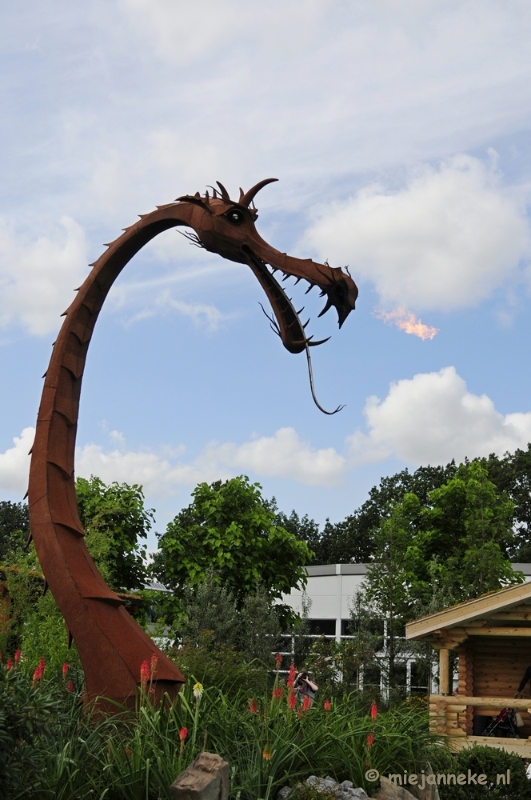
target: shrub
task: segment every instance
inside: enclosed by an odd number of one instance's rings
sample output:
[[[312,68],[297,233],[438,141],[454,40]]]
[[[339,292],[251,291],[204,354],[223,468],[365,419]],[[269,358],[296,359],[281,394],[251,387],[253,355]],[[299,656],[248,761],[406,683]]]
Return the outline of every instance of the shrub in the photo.
[[[486,795],[494,800],[531,800],[531,783],[527,778],[524,762],[519,756],[488,746],[475,746],[464,749],[455,754],[450,753],[446,747],[435,747],[430,754],[430,762],[434,773],[468,774],[469,769],[472,775],[486,774],[487,785],[468,784],[463,786],[438,784],[441,800],[484,800]],[[510,770],[510,783],[496,785],[497,775],[506,775]]]

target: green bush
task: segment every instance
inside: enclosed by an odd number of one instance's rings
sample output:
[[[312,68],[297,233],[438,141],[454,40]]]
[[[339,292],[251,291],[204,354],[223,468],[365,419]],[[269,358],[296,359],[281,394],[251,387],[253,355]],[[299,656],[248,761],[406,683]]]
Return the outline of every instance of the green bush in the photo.
[[[149,700],[149,686],[140,701],[136,715],[126,711],[104,718],[92,716],[79,705],[79,690],[68,693],[60,674],[43,679],[32,685],[32,673],[19,666],[15,669],[0,668],[0,748],[2,760],[0,798],[7,800],[167,800],[171,783],[203,748],[219,754],[231,763],[231,796],[247,800],[272,800],[281,786],[304,780],[311,774],[331,775],[338,781],[348,779],[358,786],[364,785],[367,764],[385,774],[391,764],[398,771],[418,772],[426,761],[428,740],[426,712],[411,707],[380,714],[374,719],[357,708],[354,701],[326,703],[319,699],[311,709],[290,706],[288,689],[277,679],[273,688],[250,697],[246,690],[229,694],[215,686],[203,689],[189,681],[174,703],[155,707]]]
[[[484,773],[487,777],[487,785],[467,784],[463,786],[438,784],[441,800],[484,800],[485,796],[497,800],[531,800],[531,782],[527,777],[524,761],[518,756],[492,747],[476,745],[453,754],[444,746],[434,747],[430,755],[430,763],[434,773],[466,774],[479,775]],[[506,775],[510,770],[510,783],[496,785],[497,775]]]

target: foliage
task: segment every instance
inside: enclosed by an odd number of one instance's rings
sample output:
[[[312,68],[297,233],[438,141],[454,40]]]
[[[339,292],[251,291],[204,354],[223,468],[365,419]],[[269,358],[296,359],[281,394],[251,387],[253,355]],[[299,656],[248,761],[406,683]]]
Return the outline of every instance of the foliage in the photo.
[[[519,756],[487,746],[476,745],[471,748],[466,748],[455,754],[440,746],[432,748],[428,758],[434,774],[468,774],[469,769],[473,775],[486,774],[488,783],[484,785],[446,785],[439,783],[438,788],[441,800],[484,800],[485,795],[496,800],[531,800],[531,783],[527,777],[524,763]],[[496,785],[497,775],[506,774],[510,769],[510,783]]]
[[[29,797],[60,797],[60,794],[33,794],[33,787],[42,783],[42,772],[49,772],[51,765],[50,756],[57,744],[59,732],[66,728],[73,735],[70,724],[73,717],[78,718],[78,699],[74,692],[67,692],[65,681],[49,680],[44,676],[32,681],[22,662],[12,658],[10,663],[0,663],[0,796],[5,800]],[[29,664],[32,672],[36,664]]]
[[[177,591],[185,585],[193,586],[201,583],[209,567],[215,571],[217,580],[234,596],[240,608],[246,595],[254,593],[260,583],[272,598],[279,598],[293,588],[305,584],[306,578],[304,567],[310,557],[308,547],[282,527],[275,524],[275,515],[262,498],[259,484],[251,484],[246,476],[223,481],[218,481],[210,485],[203,483],[197,486],[193,493],[193,503],[178,514],[159,540],[159,552],[155,555],[153,573],[166,585]]]
[[[109,585],[116,591],[128,591],[142,588],[147,581],[145,562],[145,545],[141,545],[139,540],[146,539],[154,517],[153,509],[145,509],[142,486],[114,482],[107,486],[97,477],[91,476],[90,481],[80,477],[76,481],[76,494],[80,519],[87,535],[86,540],[87,546],[98,568]]]
[[[246,662],[241,654],[233,645],[221,644],[213,647],[210,632],[204,631],[197,645],[185,639],[181,646],[170,648],[167,653],[177,664],[188,682],[194,683],[196,679],[205,685],[217,687],[230,697],[243,691],[251,694],[262,693],[268,683],[269,670],[263,663],[258,661]]]
[[[527,450],[518,449],[513,453],[507,453],[501,458],[492,454],[486,459],[480,459],[480,463],[487,469],[489,478],[496,486],[500,492],[504,492],[514,504],[513,521],[515,532],[515,539],[508,552],[512,560],[523,562],[531,561],[531,444],[527,444]]]
[[[0,501],[0,564],[5,565],[11,563],[11,552],[24,545],[29,533],[29,522],[28,509],[26,503],[13,503],[9,501]]]
[[[374,537],[383,520],[389,516],[393,507],[402,502],[406,494],[412,493],[417,496],[422,507],[430,507],[430,492],[442,487],[456,477],[458,470],[476,463],[486,470],[488,479],[496,488],[500,496],[504,495],[514,503],[513,515],[514,539],[506,545],[506,554],[514,561],[526,562],[531,560],[531,443],[526,450],[518,449],[513,453],[506,453],[502,458],[492,453],[488,458],[468,459],[459,468],[453,460],[445,466],[424,466],[411,473],[406,469],[391,476],[383,477],[378,485],[370,490],[368,499],[359,508],[340,522],[332,523],[328,520],[320,534],[316,523],[306,517],[300,519],[294,511],[290,517],[283,516],[284,524],[302,540],[307,541],[314,553],[313,563],[319,564],[338,563],[364,563],[370,561],[374,554]],[[288,520],[292,522],[291,527],[286,524]]]
[[[60,668],[64,661],[68,661],[77,665],[79,660],[75,643],[69,650],[67,631],[63,617],[49,591],[44,594],[45,581],[40,569],[33,543],[27,551],[20,549],[13,553],[11,567],[4,568],[6,595],[9,600],[8,610],[0,630],[0,649],[4,652],[13,652],[20,648],[29,662],[37,662],[42,656],[52,669]]]
[[[208,570],[202,583],[194,587],[184,586],[181,604],[181,615],[174,623],[173,633],[180,639],[198,647],[208,633],[209,648],[231,647],[247,662],[257,659],[265,663],[271,662],[272,652],[276,650],[280,631],[279,620],[269,595],[259,584],[254,593],[245,596],[239,611],[234,597],[216,581],[216,575],[212,570]]]
[[[0,731],[1,797],[6,800],[75,800],[99,799],[114,800],[158,800],[169,797],[169,785],[203,748],[231,761],[231,795],[246,800],[271,800],[281,786],[307,777],[310,773],[329,774],[340,780],[351,779],[356,786],[365,786],[366,762],[383,773],[391,763],[397,771],[417,772],[427,759],[429,739],[425,711],[405,706],[396,713],[380,712],[375,720],[349,696],[343,703],[318,701],[311,710],[289,702],[290,690],[276,677],[274,685],[251,696],[245,691],[228,694],[218,686],[199,688],[195,695],[190,680],[173,704],[151,705],[148,685],[136,714],[120,713],[102,719],[83,712],[79,704],[79,688],[70,693],[60,677],[41,678],[35,682],[19,665],[10,669],[0,665]]]
[[[363,586],[363,592],[357,602],[358,610],[352,617],[357,634],[354,642],[360,652],[367,645],[365,665],[374,664],[382,671],[385,684],[392,689],[402,682],[401,675],[407,653],[403,639],[405,623],[421,615],[522,580],[523,576],[514,572],[506,553],[513,539],[512,522],[513,504],[488,480],[486,468],[476,461],[459,467],[452,478],[442,486],[429,492],[423,503],[415,493],[406,493],[401,501],[388,509],[388,513],[374,533],[374,560],[370,565]],[[364,614],[385,623],[385,637],[378,648],[371,638],[367,625],[363,631]]]

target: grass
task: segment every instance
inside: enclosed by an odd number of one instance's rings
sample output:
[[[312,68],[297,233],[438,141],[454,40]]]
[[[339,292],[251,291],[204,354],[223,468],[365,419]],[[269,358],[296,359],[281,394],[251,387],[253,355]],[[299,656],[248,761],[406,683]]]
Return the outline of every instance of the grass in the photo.
[[[195,690],[190,680],[174,703],[156,707],[150,702],[149,685],[139,698],[137,714],[118,709],[116,714],[102,719],[94,717],[80,706],[79,693],[67,691],[62,679],[45,675],[34,684],[21,667],[0,667],[0,796],[5,800],[89,800],[167,800],[171,783],[203,748],[218,754],[231,763],[231,796],[240,800],[272,800],[281,786],[293,785],[311,774],[330,775],[340,781],[347,779],[371,792],[376,785],[367,783],[364,776],[369,766],[382,772],[417,771],[423,765],[429,742],[425,708],[406,704],[391,711],[380,712],[374,719],[362,710],[353,696],[331,701],[327,710],[322,698],[309,710],[289,699],[291,691],[276,678],[273,688],[252,699],[245,691],[228,694],[216,687]]]

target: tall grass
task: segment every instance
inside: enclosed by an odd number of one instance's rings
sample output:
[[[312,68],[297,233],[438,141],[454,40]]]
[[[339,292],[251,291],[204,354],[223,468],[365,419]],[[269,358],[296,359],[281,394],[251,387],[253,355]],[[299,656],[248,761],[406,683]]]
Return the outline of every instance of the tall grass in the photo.
[[[59,679],[41,680],[34,688],[30,676],[0,665],[0,709],[10,698],[26,725],[20,728],[21,735],[10,739],[11,755],[1,777],[0,796],[4,800],[86,800],[93,798],[112,800],[166,800],[173,779],[204,749],[220,754],[231,764],[231,795],[242,800],[272,800],[279,788],[313,774],[351,780],[356,786],[374,789],[364,778],[368,766],[384,772],[416,771],[423,765],[429,740],[425,710],[405,705],[375,717],[362,712],[353,698],[331,702],[327,711],[322,699],[308,710],[288,698],[291,692],[276,679],[272,692],[250,699],[245,692],[229,695],[214,686],[193,692],[193,681],[189,681],[175,702],[157,706],[150,702],[149,685],[139,698],[137,714],[118,709],[116,714],[105,718],[91,717]],[[8,722],[0,716],[0,744],[9,733],[2,729]],[[24,761],[24,770],[16,768]]]

